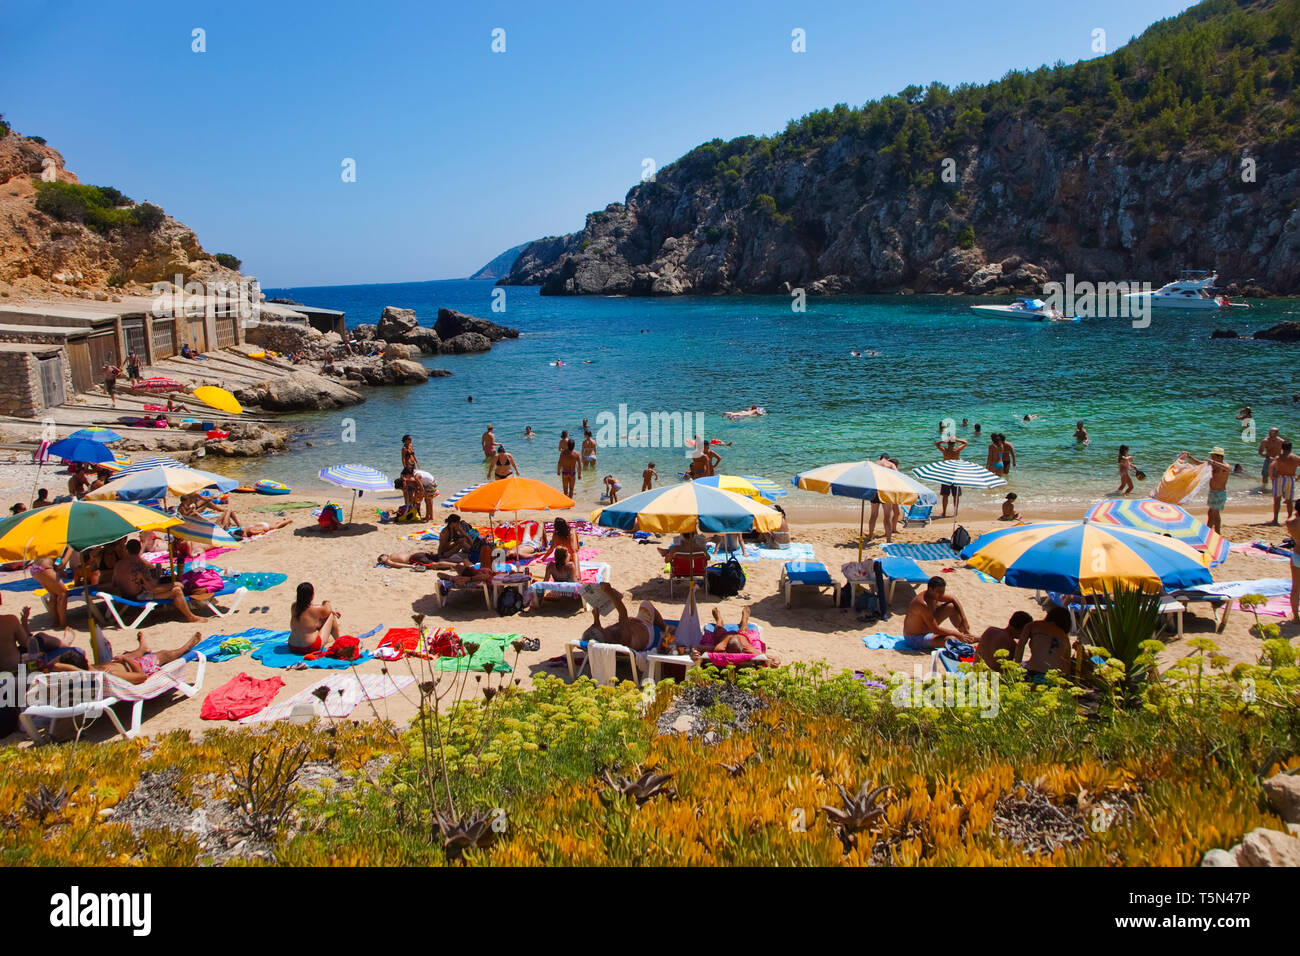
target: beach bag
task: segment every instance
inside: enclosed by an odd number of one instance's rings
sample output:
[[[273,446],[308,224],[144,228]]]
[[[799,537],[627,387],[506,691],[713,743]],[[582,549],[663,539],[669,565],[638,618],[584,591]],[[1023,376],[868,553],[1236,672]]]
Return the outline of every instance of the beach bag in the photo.
[[[502,590],[497,600],[497,611],[500,616],[507,616],[515,614],[522,609],[523,599],[518,590],[514,588],[509,587]]]
[[[951,540],[951,546],[953,551],[958,554],[972,541],[971,536],[963,526],[958,526],[953,533]]]
[[[427,639],[425,651],[429,656],[460,657],[466,656],[464,647],[459,636],[454,628],[440,628]]]
[[[734,558],[730,558],[724,564],[709,566],[706,575],[706,590],[710,593],[723,597],[733,596],[739,593],[746,583],[746,576],[739,562]]]

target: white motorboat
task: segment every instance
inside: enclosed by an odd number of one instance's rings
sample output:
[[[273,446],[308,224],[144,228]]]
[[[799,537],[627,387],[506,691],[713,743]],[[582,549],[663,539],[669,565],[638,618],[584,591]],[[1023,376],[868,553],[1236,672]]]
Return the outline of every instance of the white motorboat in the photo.
[[[1197,270],[1182,272],[1177,280],[1168,283],[1150,293],[1141,292],[1131,293],[1126,297],[1132,302],[1148,302],[1152,307],[1203,310],[1231,308],[1249,308],[1248,303],[1232,303],[1225,294],[1215,294],[1214,285],[1217,280],[1217,273]]]
[[[1079,322],[1078,317],[1068,317],[1042,299],[1032,298],[1021,298],[1010,304],[1004,305],[975,305],[970,308],[987,316],[1028,321]]]

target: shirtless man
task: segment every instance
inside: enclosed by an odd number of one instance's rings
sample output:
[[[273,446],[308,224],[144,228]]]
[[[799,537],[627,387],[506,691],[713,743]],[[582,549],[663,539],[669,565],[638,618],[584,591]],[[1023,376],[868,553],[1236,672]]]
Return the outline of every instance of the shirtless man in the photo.
[[[1279,429],[1275,427],[1269,429],[1266,438],[1261,441],[1258,447],[1258,453],[1263,460],[1261,471],[1261,485],[1267,487],[1272,479],[1272,464],[1281,454],[1282,439],[1279,434]]]
[[[1221,513],[1227,501],[1227,484],[1233,468],[1224,461],[1225,449],[1217,446],[1212,449],[1209,459],[1205,461],[1211,468],[1209,483],[1206,524],[1217,533],[1221,533]],[[1178,458],[1198,467],[1203,463],[1184,451]]]
[[[884,511],[884,531],[887,543],[892,542],[892,536],[897,531],[898,511],[898,505],[886,503],[883,505]],[[867,539],[869,541],[874,538],[876,523],[881,511],[882,503],[877,500],[871,502]],[[897,466],[886,452],[878,458],[876,465],[893,470],[898,470]]]
[[[1280,446],[1280,455],[1272,462],[1271,470],[1274,516],[1272,524],[1279,525],[1279,513],[1281,504],[1285,500],[1287,520],[1290,521],[1294,512],[1295,486],[1297,467],[1300,463],[1300,457],[1293,453],[1291,441],[1283,441]]]
[[[980,635],[977,645],[978,656],[991,669],[997,671],[1001,669],[1003,662],[996,657],[998,650],[1005,650],[1008,655],[1007,660],[1014,656],[1018,641],[1025,627],[1033,621],[1031,615],[1024,611],[1017,611],[1011,617],[1007,627],[989,627]]]
[[[705,475],[710,476],[715,475],[717,466],[721,461],[721,456],[715,451],[713,446],[709,440],[705,439],[703,445],[704,451],[703,458],[705,462]]]
[[[1085,445],[1089,444],[1090,440],[1083,421],[1076,422],[1076,429],[1073,436],[1076,444]]]
[[[571,498],[574,496],[576,480],[582,473],[582,461],[576,450],[574,439],[567,439],[563,442],[559,459],[557,463],[556,473],[562,478],[562,493]]]
[[[201,620],[191,610],[185,596],[182,586],[179,582],[161,583],[155,578],[155,568],[141,557],[140,541],[132,539],[126,543],[127,557],[114,565],[112,576],[112,583],[116,594],[129,599],[144,602],[170,599],[175,607],[189,623]]]
[[[439,560],[457,563],[466,559],[471,548],[469,537],[462,524],[460,517],[456,513],[447,517],[442,528],[439,533],[439,542],[436,556]]]
[[[962,451],[970,444],[965,439],[949,438],[934,442],[937,449],[941,452],[943,460],[947,461],[960,459]],[[961,493],[960,487],[956,485],[941,484],[940,491],[942,506],[942,517],[946,517],[949,497],[951,495],[954,501],[954,507],[959,511],[959,501]]]
[[[1001,439],[1002,477],[1008,477],[1013,467],[1018,467],[1014,449],[1012,442],[1006,438],[1005,434],[1001,434]]]
[[[689,555],[707,553],[704,537],[690,530],[682,534],[680,543],[674,544],[666,548],[658,549],[665,559],[670,559],[676,554]]]
[[[69,494],[75,499],[81,499],[85,494],[89,488],[89,481],[83,469],[79,466],[74,465],[68,484]]]
[[[600,612],[593,607],[593,623],[583,634],[584,640],[623,645],[635,651],[645,650],[662,637],[669,627],[651,601],[641,601],[636,617],[630,617],[620,593],[607,582],[600,584],[601,589],[612,599],[619,619],[606,627],[600,624]]]
[[[1292,584],[1290,594],[1290,601],[1294,623],[1300,623],[1300,513],[1296,513],[1287,521],[1286,528],[1293,540],[1292,553],[1290,560]]]
[[[705,644],[690,648],[690,657],[697,662],[704,654],[716,653],[756,655],[744,666],[779,666],[780,662],[775,656],[755,646],[751,641],[748,634],[749,627],[750,607],[746,606],[742,610],[736,632],[729,631],[724,622],[719,607],[714,607],[712,611],[714,622],[712,633],[714,640],[713,645]]]
[[[1055,606],[1047,611],[1044,621],[1032,622],[1023,629],[1017,641],[1015,659],[1019,664],[1022,660],[1026,646],[1031,654],[1024,666],[1031,680],[1036,683],[1042,683],[1047,673],[1054,670],[1066,676],[1070,674],[1072,658],[1069,634],[1071,623],[1069,611],[1061,606]]]
[[[927,650],[942,647],[950,636],[970,645],[976,643],[966,616],[959,602],[954,598],[946,596],[946,582],[942,577],[936,576],[930,579],[925,589],[909,603],[903,625],[903,638],[908,647],[917,650]],[[958,630],[942,627],[944,621],[950,621]]]
[[[297,588],[295,601],[291,608],[289,647],[294,653],[305,654],[321,650],[326,647],[340,636],[339,623],[339,613],[333,609],[328,600],[314,605],[314,586],[308,582],[301,582]]]
[[[421,552],[417,551],[406,554],[391,553],[378,555],[377,563],[386,567],[397,569],[407,568],[412,569],[424,569],[428,568],[441,569],[449,569],[456,566],[452,562],[438,562],[437,555],[431,552]]]

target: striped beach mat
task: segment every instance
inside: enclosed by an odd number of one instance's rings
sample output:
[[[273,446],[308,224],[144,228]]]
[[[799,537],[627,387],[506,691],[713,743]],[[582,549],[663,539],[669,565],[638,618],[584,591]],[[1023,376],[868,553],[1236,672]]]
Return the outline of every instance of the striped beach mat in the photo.
[[[905,543],[887,543],[882,548],[887,555],[894,557],[905,557],[917,560],[950,561],[957,560],[957,556],[953,551],[950,546],[944,543],[927,543],[923,544]]]
[[[318,717],[346,718],[365,699],[381,699],[399,692],[415,682],[415,677],[380,674],[366,674],[342,673],[328,676],[285,700],[271,705],[239,722],[246,724],[259,723],[288,718],[299,702],[309,702]],[[322,689],[328,690],[322,702],[317,693]]]
[[[462,497],[488,483],[486,482],[480,482],[480,483],[461,489],[452,496],[441,502],[441,506],[445,508],[451,508],[455,506]]]

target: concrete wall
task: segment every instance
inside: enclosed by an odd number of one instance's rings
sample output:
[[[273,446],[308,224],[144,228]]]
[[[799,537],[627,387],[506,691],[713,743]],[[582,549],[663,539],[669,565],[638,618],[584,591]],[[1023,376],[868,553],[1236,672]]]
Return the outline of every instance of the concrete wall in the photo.
[[[5,349],[0,351],[0,414],[26,418],[38,418],[46,410],[40,371],[40,358],[61,355],[66,398],[72,395],[70,368],[67,356],[61,349],[42,349],[27,351]]]

